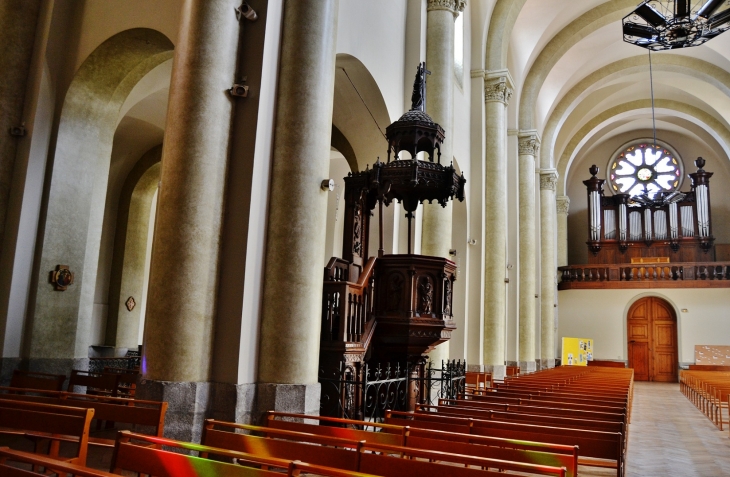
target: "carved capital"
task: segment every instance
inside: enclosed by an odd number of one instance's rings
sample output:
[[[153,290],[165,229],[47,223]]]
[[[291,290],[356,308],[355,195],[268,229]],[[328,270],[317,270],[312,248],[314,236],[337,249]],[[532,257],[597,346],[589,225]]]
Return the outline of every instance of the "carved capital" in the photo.
[[[536,133],[525,133],[519,135],[518,150],[520,155],[526,155],[537,156],[540,144],[540,141]]]
[[[485,102],[498,101],[503,103],[508,104],[513,92],[512,88],[509,87],[506,82],[496,82],[494,83],[487,83],[485,86]]]
[[[454,16],[454,18],[458,17],[459,13],[463,11],[466,5],[466,0],[428,0],[427,7],[427,11],[443,10],[450,11]]]
[[[560,196],[556,198],[556,205],[557,213],[568,216],[569,212],[569,208],[570,200],[568,196]]]
[[[557,183],[558,177],[557,171],[553,169],[546,169],[540,171],[540,190],[550,190],[555,191]]]

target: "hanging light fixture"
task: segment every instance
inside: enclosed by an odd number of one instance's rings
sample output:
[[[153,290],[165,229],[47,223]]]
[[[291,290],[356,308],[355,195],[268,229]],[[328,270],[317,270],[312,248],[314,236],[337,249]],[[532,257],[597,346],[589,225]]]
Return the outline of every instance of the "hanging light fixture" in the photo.
[[[623,18],[623,35],[624,41],[654,51],[691,47],[700,45],[730,29],[730,1],[724,0],[644,0],[635,10]]]

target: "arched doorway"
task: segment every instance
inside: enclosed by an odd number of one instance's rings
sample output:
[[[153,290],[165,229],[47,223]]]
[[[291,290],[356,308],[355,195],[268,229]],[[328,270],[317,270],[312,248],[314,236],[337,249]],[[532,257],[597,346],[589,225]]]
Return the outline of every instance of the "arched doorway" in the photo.
[[[675,311],[669,303],[659,297],[646,297],[637,301],[630,307],[627,317],[627,328],[629,367],[634,369],[634,380],[642,381],[677,382],[678,368],[677,323]]]

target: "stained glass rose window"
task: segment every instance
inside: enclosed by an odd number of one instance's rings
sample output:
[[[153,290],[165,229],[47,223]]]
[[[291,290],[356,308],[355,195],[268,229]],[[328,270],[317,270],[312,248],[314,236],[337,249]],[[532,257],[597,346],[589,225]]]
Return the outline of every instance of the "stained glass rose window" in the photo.
[[[681,160],[673,149],[666,144],[655,144],[651,141],[634,141],[624,146],[615,153],[608,166],[608,183],[613,193],[626,193],[632,196],[646,194],[653,195],[662,191],[667,192],[679,189],[683,178],[683,166]]]

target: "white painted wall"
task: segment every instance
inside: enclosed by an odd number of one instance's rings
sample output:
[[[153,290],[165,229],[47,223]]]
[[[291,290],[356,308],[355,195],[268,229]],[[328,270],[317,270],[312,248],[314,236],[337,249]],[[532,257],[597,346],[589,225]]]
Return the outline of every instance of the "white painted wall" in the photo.
[[[694,363],[694,345],[730,345],[730,294],[727,289],[638,289],[630,290],[566,290],[558,292],[560,305],[558,336],[560,344],[562,337],[578,337],[593,338],[595,342],[594,358],[605,360],[628,360],[626,322],[629,306],[639,299],[648,296],[655,296],[665,299],[673,306],[678,318],[678,340],[679,362],[684,363]]]

